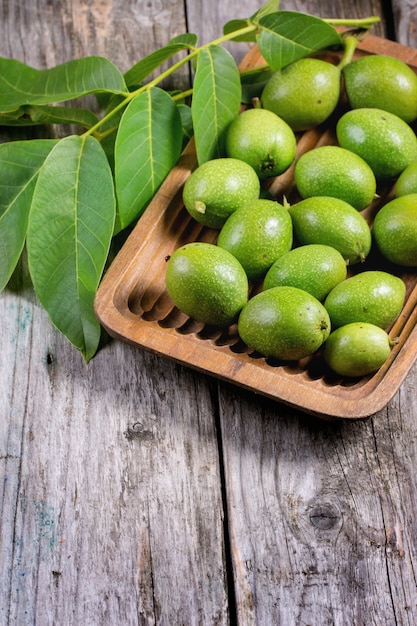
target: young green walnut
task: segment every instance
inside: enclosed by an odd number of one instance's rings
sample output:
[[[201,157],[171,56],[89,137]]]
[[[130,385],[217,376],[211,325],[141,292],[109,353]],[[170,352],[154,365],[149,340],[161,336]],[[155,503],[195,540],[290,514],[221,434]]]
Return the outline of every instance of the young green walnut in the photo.
[[[402,60],[386,55],[375,54],[361,57],[347,64],[342,70],[348,101],[352,109],[365,108],[379,108],[396,115],[409,124],[417,118],[417,77],[413,70]]]
[[[231,214],[239,207],[251,200],[258,199],[260,192],[260,181],[254,169],[247,163],[238,159],[225,157],[210,160],[200,165],[191,174],[184,185],[183,194],[183,199],[185,207],[192,217],[198,222],[209,227],[220,229]]]
[[[331,246],[340,252],[347,263],[351,265],[364,261],[371,249],[372,240],[370,228],[364,217],[353,207],[349,203],[337,198],[325,196],[315,196],[303,200],[289,207],[289,212],[293,222],[294,235],[299,244],[308,244],[317,243]]]
[[[275,72],[264,87],[261,97],[262,106],[266,109],[272,111],[288,123],[294,131],[303,131],[317,126],[324,122],[334,111],[339,101],[340,95],[341,73],[338,67],[324,60],[313,58],[302,58]]]
[[[350,110],[343,114],[336,124],[336,134],[340,146],[355,153],[368,163],[378,181],[385,181],[394,179],[400,175],[413,161],[417,160],[417,138],[412,128],[398,116],[378,108],[361,108]]]
[[[385,330],[372,324],[364,322],[354,322],[340,327],[332,331],[325,343],[323,349],[323,358],[330,368],[339,375],[349,377],[361,377],[375,372],[384,364],[389,357],[394,343]]]
[[[203,323],[222,327],[227,326],[234,322],[248,298],[248,281],[245,271],[235,257],[227,251],[213,244],[202,242],[194,242],[184,245],[177,249],[168,260],[166,271],[166,285],[168,293],[175,305],[183,312],[195,320]]]
[[[246,109],[231,122],[226,134],[226,152],[228,157],[240,159],[252,166],[261,180],[270,177],[279,175],[289,168],[295,157],[296,151],[296,138],[294,132],[287,123],[273,112],[260,108]]]
[[[367,322],[386,329],[396,320],[402,309],[404,302],[406,290],[405,284],[402,279],[387,272],[379,270],[365,270],[342,281],[331,290],[324,301],[324,305],[329,314],[334,329],[352,322]]]
[[[295,165],[294,176],[297,188],[302,198],[317,196],[329,196],[338,198],[347,202],[360,212],[373,201],[376,195],[376,178],[370,166],[359,156],[351,151],[339,146],[328,145],[315,148],[301,155]]]
[[[249,280],[256,280],[262,277],[276,259],[291,249],[293,241],[292,222],[287,209],[277,202],[262,198],[250,202],[239,208],[229,217],[221,229],[217,241],[217,245],[227,250],[237,258],[245,270]]]
[[[247,304],[243,307],[238,319],[238,331],[241,338],[247,345],[266,357],[273,357],[284,360],[298,360],[312,354],[319,349],[329,335],[331,327],[328,313],[322,304],[310,294],[300,289],[289,286],[279,286],[258,293],[248,300]]]
[[[404,196],[411,194],[417,194],[417,160],[411,163],[400,175],[397,180],[394,187],[394,193],[396,197]]]
[[[292,286],[305,290],[319,300],[323,301],[329,292],[338,284],[346,279],[347,273],[346,263],[341,253],[331,246],[320,244],[306,244],[292,249],[278,258],[266,273],[263,283],[263,290],[269,289],[276,286]]]
[[[395,198],[383,206],[378,212],[374,220],[373,229],[373,237],[382,255],[391,262],[398,265],[406,267],[417,267],[417,193],[413,193]]]

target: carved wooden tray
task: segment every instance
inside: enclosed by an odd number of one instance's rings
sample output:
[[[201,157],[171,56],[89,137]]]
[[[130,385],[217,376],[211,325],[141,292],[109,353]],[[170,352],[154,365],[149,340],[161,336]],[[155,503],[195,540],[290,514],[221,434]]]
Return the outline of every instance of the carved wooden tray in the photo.
[[[197,165],[193,142],[191,141],[130,235],[105,275],[96,296],[95,308],[98,319],[110,335],[137,346],[273,399],[326,419],[351,419],[368,417],[383,408],[397,391],[417,356],[417,270],[398,273],[406,283],[406,301],[403,311],[390,331],[390,335],[399,339],[389,359],[376,374],[359,379],[344,379],[330,372],[319,353],[300,362],[280,362],[264,358],[248,349],[238,337],[236,325],[222,329],[205,326],[187,317],[174,307],[165,289],[166,260],[177,247],[194,240],[216,242],[217,232],[200,226],[189,216],[182,203],[182,188],[188,176]],[[403,59],[417,72],[417,51],[369,34],[356,51],[358,55],[372,53],[387,54]],[[315,146],[335,142],[331,121],[326,127],[306,132],[298,139],[298,155]],[[270,189],[280,202],[283,193],[291,200],[295,193],[292,168],[271,182]],[[256,45],[248,52],[240,68],[254,67],[263,63]],[[393,270],[382,266],[380,260],[371,258],[372,253],[366,263],[373,268]],[[376,202],[363,213],[370,223],[377,207]],[[384,189],[378,202],[386,200],[392,190]]]

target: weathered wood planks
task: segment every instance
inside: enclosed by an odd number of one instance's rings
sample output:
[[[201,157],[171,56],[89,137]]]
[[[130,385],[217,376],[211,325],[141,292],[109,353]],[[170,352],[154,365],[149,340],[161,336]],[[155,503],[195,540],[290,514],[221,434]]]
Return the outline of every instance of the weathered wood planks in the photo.
[[[17,280],[0,298],[2,350],[0,360],[1,566],[0,621],[6,624],[70,625],[159,624],[166,626],[205,624],[310,625],[413,624],[417,621],[417,598],[415,585],[417,489],[415,471],[417,462],[415,393],[417,368],[413,368],[393,401],[372,420],[330,425],[118,342],[109,342],[88,366],[52,327],[26,282],[17,288]],[[186,29],[184,2],[161,0],[112,3],[104,0],[51,3],[45,0],[7,2],[0,2],[0,53],[43,68],[85,54],[103,54],[123,68]],[[218,35],[222,22],[254,13],[261,1],[187,2],[187,27],[207,41]],[[281,2],[281,8],[301,10],[324,16],[354,16],[380,13],[384,2]],[[393,3],[394,23],[389,15],[375,31],[380,35],[396,31],[401,44],[416,45],[416,10],[404,1]]]

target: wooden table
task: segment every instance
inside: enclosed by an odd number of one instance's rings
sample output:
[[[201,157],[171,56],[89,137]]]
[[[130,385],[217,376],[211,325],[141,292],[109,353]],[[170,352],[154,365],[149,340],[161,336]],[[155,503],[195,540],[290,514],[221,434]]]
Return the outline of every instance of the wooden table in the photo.
[[[417,563],[417,404],[415,400],[417,365],[412,368],[399,391],[386,408],[368,420],[324,422],[118,341],[109,341],[88,365],[53,327],[35,298],[23,267],[0,299],[1,333],[0,384],[1,535],[0,624],[50,626],[206,625],[359,626],[415,625],[417,621],[416,567]],[[262,4],[260,0],[190,1],[168,0],[65,0],[3,0],[0,4],[0,54],[41,68],[93,53],[108,57],[125,72],[138,59],[188,29],[206,42],[221,34],[221,27],[228,19],[252,14]],[[382,16],[373,32],[411,46],[417,45],[417,9],[404,0],[350,2],[282,1],[281,9],[294,9],[328,17]],[[238,58],[247,50],[240,44],[230,49]],[[180,80],[188,82],[186,70]]]

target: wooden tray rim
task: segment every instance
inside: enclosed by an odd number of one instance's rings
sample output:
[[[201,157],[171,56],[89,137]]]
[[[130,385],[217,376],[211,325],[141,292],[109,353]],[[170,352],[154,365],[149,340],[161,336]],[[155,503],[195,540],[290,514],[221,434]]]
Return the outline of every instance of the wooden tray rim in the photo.
[[[164,328],[156,321],[145,321],[129,309],[130,292],[138,278],[137,269],[140,265],[141,252],[152,239],[158,228],[158,219],[163,213],[167,205],[177,195],[196,164],[194,145],[192,139],[183,152],[175,168],[177,184],[172,188],[171,173],[165,180],[105,274],[97,292],[94,305],[97,318],[111,336],[197,370],[305,412],[326,419],[359,419],[369,417],[382,410],[397,392],[417,356],[417,284],[413,291],[411,315],[405,324],[406,339],[402,345],[394,348],[390,358],[376,374],[352,386],[328,386],[299,374],[282,374],[282,368],[268,366],[263,359],[256,359],[246,354],[235,355],[228,346],[218,347],[211,340],[201,339],[192,334],[183,334],[174,328]],[[417,68],[417,50],[369,34],[358,46],[358,53],[392,54]],[[254,45],[243,60],[241,67],[255,66],[262,58]]]

